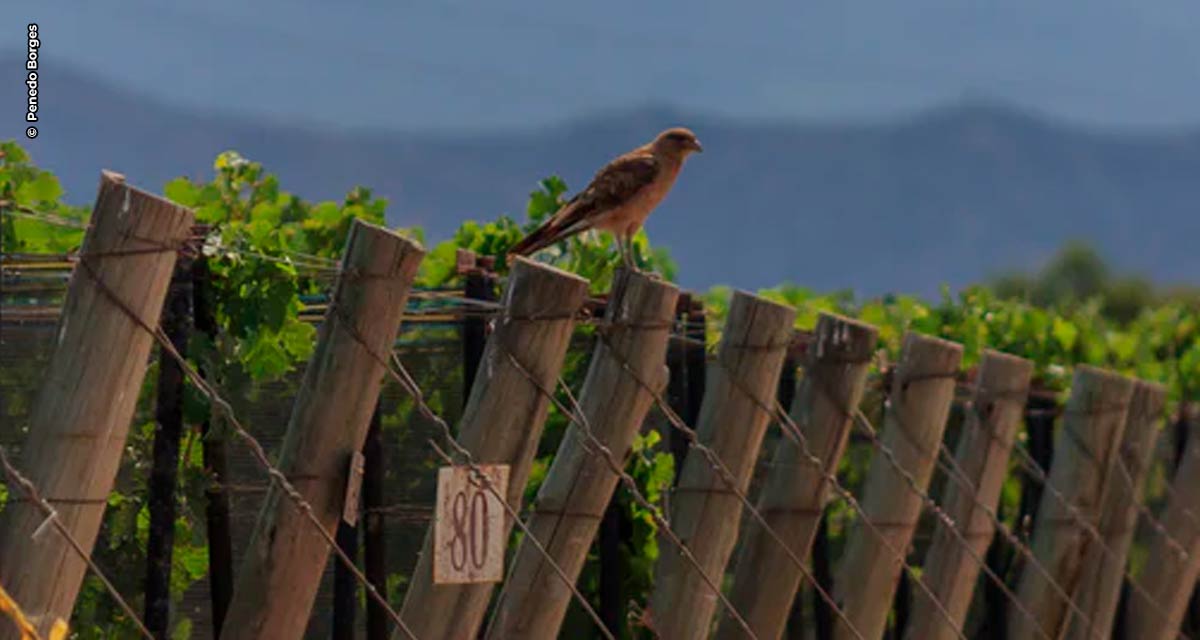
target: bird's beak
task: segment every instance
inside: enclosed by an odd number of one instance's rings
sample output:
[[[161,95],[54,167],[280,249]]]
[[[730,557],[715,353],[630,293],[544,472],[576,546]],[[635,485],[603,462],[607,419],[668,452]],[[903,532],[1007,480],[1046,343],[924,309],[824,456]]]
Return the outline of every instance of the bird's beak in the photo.
[[[703,153],[703,148],[698,140],[693,140],[689,147],[694,151],[698,153]]]

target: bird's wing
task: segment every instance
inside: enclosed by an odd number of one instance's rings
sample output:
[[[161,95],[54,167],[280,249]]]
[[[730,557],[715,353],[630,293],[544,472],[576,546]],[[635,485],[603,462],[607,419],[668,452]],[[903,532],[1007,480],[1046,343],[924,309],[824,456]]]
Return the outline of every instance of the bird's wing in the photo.
[[[572,235],[592,228],[601,215],[626,203],[640,191],[652,183],[659,174],[661,166],[650,152],[639,150],[619,157],[608,164],[599,171],[588,186],[571,199],[557,212],[536,229],[510,249],[510,253],[528,255]]]

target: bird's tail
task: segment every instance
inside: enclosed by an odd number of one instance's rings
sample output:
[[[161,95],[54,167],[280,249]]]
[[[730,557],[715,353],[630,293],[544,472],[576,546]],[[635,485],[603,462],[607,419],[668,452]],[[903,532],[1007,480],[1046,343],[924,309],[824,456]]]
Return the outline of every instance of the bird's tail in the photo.
[[[586,229],[588,227],[577,225],[565,225],[561,223],[562,216],[556,214],[511,247],[508,251],[509,255],[529,256],[536,252],[551,246],[576,232]]]
[[[553,244],[556,240],[545,226],[538,228],[509,248],[508,253],[510,255],[528,256]]]

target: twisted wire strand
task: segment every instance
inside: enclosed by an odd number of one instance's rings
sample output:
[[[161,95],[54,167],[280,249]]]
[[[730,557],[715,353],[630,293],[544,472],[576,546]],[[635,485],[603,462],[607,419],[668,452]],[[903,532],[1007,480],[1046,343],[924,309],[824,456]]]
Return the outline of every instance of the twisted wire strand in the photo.
[[[882,442],[876,430],[862,411],[856,408],[854,417],[855,421],[871,440],[874,445],[901,476],[913,491],[917,493],[939,522],[944,525],[954,538],[991,581],[996,584],[1021,614],[1033,623],[1036,631],[1043,637],[1050,639],[1050,635],[1043,629],[1037,618],[1021,601],[1007,584],[970,545],[964,534],[959,530],[954,521],[927,493],[920,490],[911,474],[901,467],[893,451]],[[993,524],[1003,527],[1003,523],[993,516],[994,512],[977,497],[974,485],[945,446],[940,441],[935,463],[949,476],[959,482],[971,499],[975,508],[979,508],[993,518]],[[1076,605],[1068,593],[1055,581],[1050,573],[1029,552],[1028,557],[1038,568],[1059,594],[1078,615],[1090,620],[1086,613]],[[941,460],[943,456],[950,461],[953,472]],[[1022,545],[1023,550],[1029,550]]]
[[[86,273],[106,297],[137,325],[151,335],[159,345],[160,349],[175,361],[188,379],[210,401],[215,417],[221,418],[248,447],[256,461],[324,539],[338,559],[364,588],[370,597],[385,610],[400,630],[410,639],[417,640],[415,636],[387,601],[336,542],[334,535],[327,530],[317,518],[312,507],[295,488],[281,471],[272,464],[260,443],[248,432],[237,418],[230,403],[223,398],[176,349],[160,327],[153,326],[142,318],[113,291],[94,270],[85,256],[81,256],[80,263]]]
[[[517,526],[545,558],[607,640],[615,640],[599,616],[567,576],[532,533],[505,497],[494,485],[491,480],[474,462],[472,454],[455,439],[449,424],[428,405],[423,392],[396,354],[392,351],[390,360],[380,355],[370,346],[354,324],[335,307],[331,307],[330,312],[338,318],[341,326],[375,362],[383,368],[385,373],[396,382],[410,395],[419,413],[440,428],[447,443],[461,459],[471,472],[475,481],[495,498]],[[452,459],[435,445],[435,451],[453,463]],[[352,273],[350,277],[363,277],[362,273]]]
[[[1033,474],[1038,482],[1067,512],[1072,523],[1080,527],[1097,546],[1110,562],[1115,562],[1119,557],[1116,553],[1105,541],[1099,530],[1080,513],[1077,507],[1050,482],[1046,472],[1019,442],[1014,450],[1018,452],[1020,463],[1025,470]],[[1162,619],[1169,620],[1169,615],[1162,606],[1133,576],[1129,570],[1123,567],[1122,575],[1130,584],[1131,588],[1144,598]],[[1180,631],[1177,636],[1188,638]]]
[[[72,549],[86,564],[88,568],[97,578],[117,605],[136,627],[140,635],[149,640],[155,640],[153,636],[115,586],[84,549],[82,544],[75,538],[59,517],[58,513],[41,495],[34,483],[12,465],[4,448],[0,446],[0,463],[10,483],[21,490],[29,501],[42,511],[46,518],[42,524],[34,531],[32,537],[37,538],[47,526],[53,527],[64,539]]]
[[[739,500],[751,516],[785,552],[789,559],[801,570],[803,577],[807,579],[818,595],[847,626],[856,637],[862,640],[861,632],[852,624],[834,598],[815,578],[808,567],[782,539],[774,528],[770,526],[760,511],[737,486],[736,479],[728,468],[712,449],[700,442],[697,432],[684,421],[665,400],[660,392],[641,377],[628,362],[619,356],[606,333],[601,332],[600,337],[625,371],[643,390],[651,394],[657,407],[674,429],[678,430],[687,438],[689,447],[700,452],[730,490]],[[730,603],[727,608],[735,618],[740,617]],[[745,628],[744,619],[738,623]]]
[[[503,494],[495,487],[491,480],[475,463],[472,454],[455,439],[447,422],[429,407],[420,388],[404,366],[397,355],[393,353],[391,366],[385,360],[386,373],[404,388],[410,396],[421,415],[438,426],[447,443],[459,457],[458,462],[430,440],[435,452],[449,464],[458,464],[467,466],[476,482],[486,490],[500,503],[514,523],[547,561],[556,574],[571,591],[574,597],[596,625],[601,634],[608,640],[616,640],[598,614],[561,567],[557,563],[528,527]],[[367,347],[360,339],[360,346]]]
[[[659,508],[648,500],[637,488],[635,480],[614,460],[611,449],[597,439],[581,407],[562,377],[558,377],[558,383],[567,396],[572,408],[566,406],[554,396],[552,391],[542,386],[509,350],[507,356],[517,369],[572,422],[579,426],[587,441],[588,448],[599,454],[612,472],[618,476],[624,486],[639,504],[650,513],[656,524],[697,572],[701,578],[747,634],[753,638],[757,637],[745,619],[722,592],[717,581],[707,574],[687,546],[673,529]],[[611,354],[620,359],[609,344]]]

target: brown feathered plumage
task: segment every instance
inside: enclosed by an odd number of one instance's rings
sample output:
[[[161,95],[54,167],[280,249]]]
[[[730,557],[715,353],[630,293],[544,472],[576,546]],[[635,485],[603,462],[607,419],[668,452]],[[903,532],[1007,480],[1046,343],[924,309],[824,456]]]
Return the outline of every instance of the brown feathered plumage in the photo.
[[[615,159],[600,170],[588,186],[568,201],[563,207],[510,249],[509,254],[529,255],[579,233],[592,229],[608,231],[616,235],[623,260],[630,265],[629,242],[641,227],[648,216],[670,191],[687,155],[703,150],[695,135],[687,129],[673,128],[660,133],[653,141]]]

